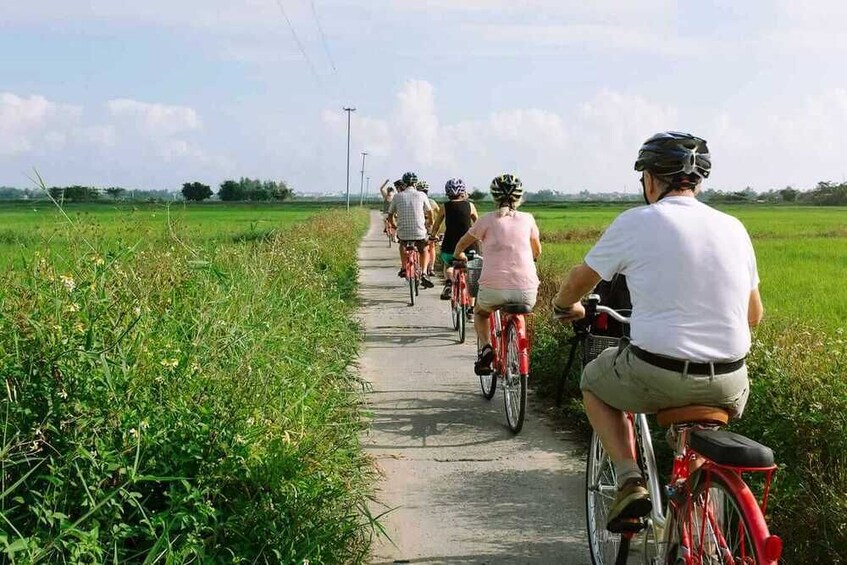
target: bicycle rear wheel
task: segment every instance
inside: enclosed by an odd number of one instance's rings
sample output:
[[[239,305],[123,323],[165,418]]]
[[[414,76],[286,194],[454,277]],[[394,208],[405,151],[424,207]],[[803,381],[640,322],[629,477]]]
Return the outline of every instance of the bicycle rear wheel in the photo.
[[[620,547],[621,535],[610,533],[606,528],[608,514],[614,502],[617,490],[615,469],[609,457],[596,434],[592,434],[587,462],[586,475],[586,510],[588,538],[591,560],[594,565],[607,565],[614,564]]]
[[[517,329],[514,324],[509,324],[506,340],[506,363],[503,383],[505,409],[508,425],[511,431],[516,434],[521,430],[525,419],[527,390],[527,375],[520,372],[520,350]]]
[[[485,399],[490,400],[492,399],[496,391],[497,379],[496,374],[493,370],[489,375],[480,375],[479,378],[482,392]],[[477,336],[477,357],[481,349],[480,339]]]
[[[410,305],[413,306],[415,305],[415,297],[417,293],[416,290],[416,280],[412,277],[407,274],[407,278],[409,287],[410,297]]]
[[[672,562],[694,558],[700,562],[718,565],[727,564],[759,564],[768,563],[758,551],[756,541],[762,536],[767,536],[767,530],[760,510],[752,494],[739,477],[733,477],[730,485],[720,474],[700,470],[692,475],[688,483],[691,495],[672,517],[668,561]]]

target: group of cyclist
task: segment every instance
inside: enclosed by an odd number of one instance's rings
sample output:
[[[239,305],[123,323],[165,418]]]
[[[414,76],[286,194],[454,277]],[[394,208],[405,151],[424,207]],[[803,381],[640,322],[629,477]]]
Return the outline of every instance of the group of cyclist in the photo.
[[[755,255],[749,235],[739,220],[712,208],[695,198],[711,170],[711,157],[705,140],[687,133],[668,131],[651,136],[641,147],[634,167],[641,175],[644,205],[620,213],[580,263],[570,271],[553,300],[552,307],[555,318],[569,323],[586,316],[581,300],[601,279],[609,280],[618,273],[626,276],[632,304],[630,337],[585,366],[580,385],[588,418],[615,467],[618,492],[607,518],[607,529],[622,532],[626,522],[646,516],[653,507],[635,454],[634,439],[624,412],[653,413],[663,409],[696,404],[724,408],[734,417],[742,415],[749,391],[745,359],[751,344],[750,328],[761,321],[763,313]],[[428,242],[445,223],[441,254],[445,269],[445,287],[441,298],[450,299],[451,260],[466,260],[465,252],[480,244],[484,259],[473,316],[475,328],[482,345],[474,365],[477,372],[490,366],[494,356],[489,340],[489,315],[507,302],[534,307],[539,283],[535,263],[542,250],[538,228],[532,215],[518,211],[524,193],[520,179],[510,174],[497,176],[489,189],[497,210],[481,217],[467,197],[463,181],[451,178],[445,185],[448,201],[440,208],[432,203],[414,173],[405,173],[394,189],[382,187],[387,224],[396,225],[399,240],[417,245],[425,266],[430,257]],[[422,278],[424,288],[434,286],[427,275]]]

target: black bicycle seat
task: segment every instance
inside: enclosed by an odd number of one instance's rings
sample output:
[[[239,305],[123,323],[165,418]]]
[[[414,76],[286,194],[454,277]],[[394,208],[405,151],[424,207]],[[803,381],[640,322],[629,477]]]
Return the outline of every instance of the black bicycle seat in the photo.
[[[503,312],[510,314],[528,314],[532,313],[532,307],[522,303],[508,303],[501,306]]]
[[[774,456],[771,449],[753,440],[739,434],[723,430],[696,430],[691,433],[689,443],[690,447],[696,452],[721,465],[736,467],[761,468],[774,466]]]

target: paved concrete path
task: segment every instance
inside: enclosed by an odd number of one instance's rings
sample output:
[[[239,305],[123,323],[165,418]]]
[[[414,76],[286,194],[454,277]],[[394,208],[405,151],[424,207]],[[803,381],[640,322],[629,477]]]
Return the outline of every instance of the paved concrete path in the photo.
[[[474,375],[475,337],[470,325],[467,345],[458,345],[450,320],[449,302],[439,300],[440,287],[421,291],[418,304],[410,308],[405,283],[395,275],[400,265],[396,245],[388,249],[379,214],[373,213],[371,228],[360,248],[361,318],[365,328],[365,347],[360,362],[361,375],[373,386],[366,398],[373,416],[372,429],[363,439],[383,475],[378,496],[382,504],[371,507],[374,514],[393,509],[383,520],[390,538],[377,541],[370,563],[505,563],[582,564],[588,562],[584,520],[584,459],[580,447],[549,427],[539,412],[529,409],[523,431],[514,437],[506,426],[501,391],[489,402],[481,396],[478,378]]]

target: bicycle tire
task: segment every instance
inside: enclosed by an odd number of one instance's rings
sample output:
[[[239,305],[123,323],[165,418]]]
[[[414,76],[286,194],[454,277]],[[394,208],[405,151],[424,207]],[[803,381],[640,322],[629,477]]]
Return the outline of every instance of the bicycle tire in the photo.
[[[614,502],[617,490],[615,471],[611,460],[602,445],[597,434],[592,434],[586,465],[586,519],[590,556],[593,565],[607,565],[615,562],[620,547],[621,537],[606,530],[606,525],[608,513]]]
[[[415,305],[415,298],[416,294],[415,290],[414,285],[415,280],[407,275],[408,285],[409,283],[410,301],[410,305],[413,306]]]
[[[458,331],[459,329],[459,314],[460,314],[458,301],[451,295],[451,308],[452,326],[453,330]]]
[[[762,564],[769,563],[764,559],[756,540],[763,541],[768,535],[766,525],[758,504],[747,486],[735,472],[726,470],[705,471],[701,469],[689,478],[690,495],[674,513],[670,521],[667,561],[685,559],[685,555],[708,556],[710,563],[718,564],[731,563],[749,563]],[[682,541],[684,528],[690,529],[690,548],[683,547]],[[715,517],[709,520],[709,513]]]
[[[497,379],[495,372],[492,371],[489,375],[480,375],[479,378],[481,390],[483,395],[486,400],[491,400],[496,393]],[[481,349],[479,337],[477,337],[477,357]]]
[[[520,432],[524,423],[526,409],[527,387],[527,375],[520,372],[519,357],[521,353],[519,347],[517,329],[514,324],[509,324],[507,334],[505,368],[503,379],[504,403],[508,427],[515,434]]]
[[[459,309],[459,326],[458,330],[459,334],[459,343],[461,344],[465,343],[466,339],[467,306],[461,305]]]

